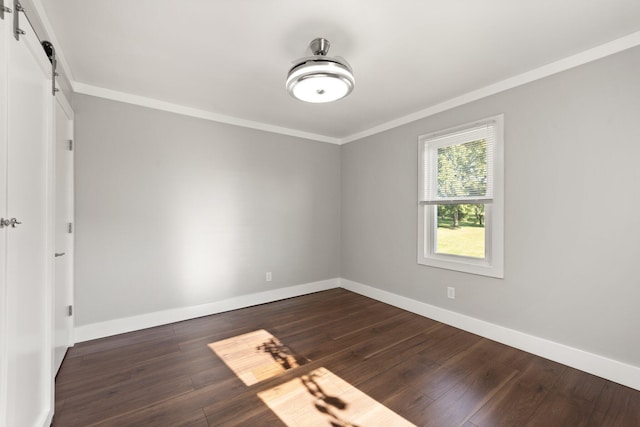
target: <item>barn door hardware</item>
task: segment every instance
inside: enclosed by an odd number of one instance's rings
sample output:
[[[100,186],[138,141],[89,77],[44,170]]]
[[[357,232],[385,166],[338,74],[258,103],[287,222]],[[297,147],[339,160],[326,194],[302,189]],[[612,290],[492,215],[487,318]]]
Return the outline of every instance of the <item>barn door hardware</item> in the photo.
[[[23,30],[19,28],[19,12],[24,12],[24,8],[21,5],[18,0],[14,0],[14,11],[15,11],[13,19],[14,31],[14,35],[15,39],[19,41],[19,36],[26,34]]]
[[[0,0],[0,19],[4,20],[4,14],[7,13],[11,13],[12,11],[12,9],[4,5],[4,0]]]
[[[55,49],[52,43],[48,41],[44,41],[41,43],[45,52],[51,63],[52,67],[52,93],[54,97],[59,90],[56,86],[56,78],[59,74],[57,72],[57,61]]]

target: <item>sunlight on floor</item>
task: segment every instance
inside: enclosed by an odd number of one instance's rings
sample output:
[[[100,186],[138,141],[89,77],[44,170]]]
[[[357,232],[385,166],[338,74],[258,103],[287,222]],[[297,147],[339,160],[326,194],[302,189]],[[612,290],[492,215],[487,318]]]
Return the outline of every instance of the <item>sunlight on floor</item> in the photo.
[[[266,330],[258,330],[253,332],[219,341],[208,345],[239,378],[248,386],[276,376],[288,370],[305,364],[309,361],[302,357],[295,355],[292,351]]]
[[[321,367],[277,386],[258,393],[258,397],[288,426],[332,426],[341,427],[388,426],[401,427],[414,425],[328,370]],[[295,354],[277,338],[263,329],[208,344],[209,348],[243,381],[247,387],[306,364],[309,360]]]
[[[386,407],[351,385],[325,368],[319,368],[307,374],[257,394],[287,426],[315,426],[330,425],[346,427],[367,426],[391,426],[398,427],[414,425]]]

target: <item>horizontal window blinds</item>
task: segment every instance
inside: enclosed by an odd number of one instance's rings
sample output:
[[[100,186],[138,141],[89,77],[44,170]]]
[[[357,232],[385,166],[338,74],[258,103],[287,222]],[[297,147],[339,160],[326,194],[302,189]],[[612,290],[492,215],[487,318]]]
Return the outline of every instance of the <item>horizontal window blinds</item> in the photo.
[[[421,141],[422,169],[421,174],[423,178],[419,198],[420,203],[432,204],[491,203],[493,196],[493,155],[496,136],[494,121],[480,124],[473,127],[445,134],[426,136]]]

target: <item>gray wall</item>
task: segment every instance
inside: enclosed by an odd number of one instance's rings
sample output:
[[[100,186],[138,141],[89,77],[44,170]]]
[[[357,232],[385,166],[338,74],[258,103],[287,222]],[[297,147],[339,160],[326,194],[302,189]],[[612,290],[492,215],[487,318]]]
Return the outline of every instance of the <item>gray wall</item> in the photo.
[[[467,315],[640,366],[640,342],[635,331],[640,321],[640,282],[635,267],[640,257],[640,231],[636,218],[640,211],[637,161],[640,157],[640,47],[341,147],[328,144],[230,126],[76,94],[76,322],[77,326],[166,309],[197,305],[241,295],[339,276]],[[505,280],[496,279],[417,265],[417,139],[419,135],[501,113],[505,114],[506,201],[505,208]],[[446,286],[456,286],[456,300],[446,299]],[[273,283],[263,281],[266,270],[274,273]]]
[[[338,277],[340,265],[340,146],[231,126],[77,94],[73,98],[76,117],[76,326],[166,309],[197,305],[246,294]],[[265,282],[266,271],[273,272],[273,282]]]
[[[342,277],[493,323],[640,366],[640,342],[638,338],[640,287],[638,268],[640,261],[640,174],[640,48],[636,48],[416,122],[342,146]],[[504,112],[505,116],[505,280],[495,279],[418,265],[416,261],[417,239],[417,136]],[[446,299],[446,286],[456,287],[456,300]]]

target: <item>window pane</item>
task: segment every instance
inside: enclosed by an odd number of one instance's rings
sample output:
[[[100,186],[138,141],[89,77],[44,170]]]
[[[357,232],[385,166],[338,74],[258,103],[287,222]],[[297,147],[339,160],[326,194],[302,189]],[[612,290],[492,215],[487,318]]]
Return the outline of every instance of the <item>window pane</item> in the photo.
[[[456,145],[437,148],[437,192],[439,198],[485,196],[487,192],[487,140],[479,140]]]
[[[448,205],[436,205],[436,253],[454,255],[477,258],[485,258],[485,204],[448,204]]]

